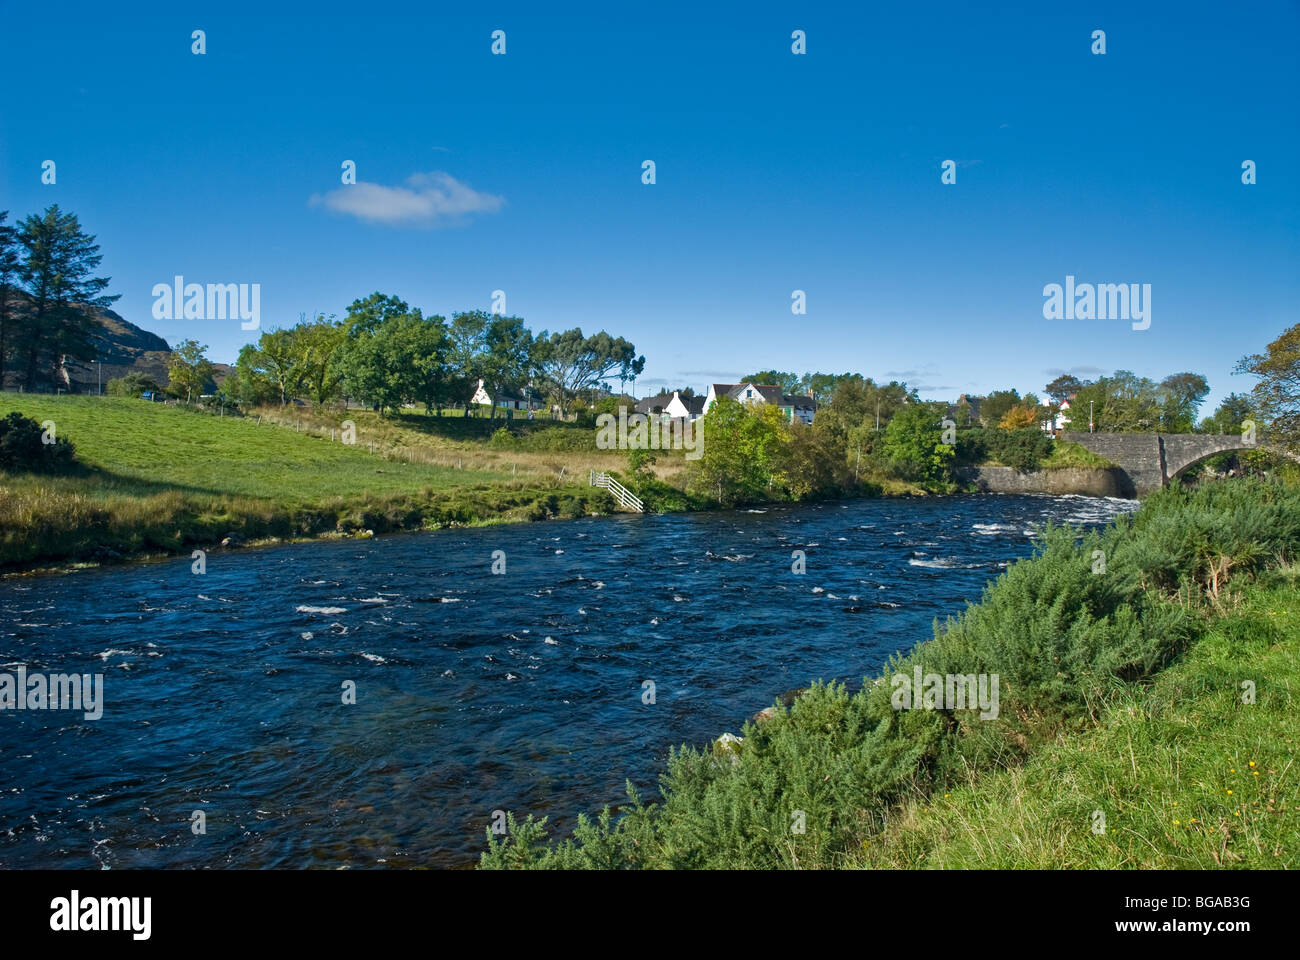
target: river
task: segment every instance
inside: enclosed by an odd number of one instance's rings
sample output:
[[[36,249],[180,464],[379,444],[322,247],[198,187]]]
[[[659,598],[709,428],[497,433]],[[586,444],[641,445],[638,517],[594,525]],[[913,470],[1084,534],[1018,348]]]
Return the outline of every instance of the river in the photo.
[[[744,512],[608,517],[210,553],[201,575],[187,558],[0,581],[0,672],[103,674],[103,716],[92,720],[73,710],[0,711],[0,867],[112,868],[469,866],[476,862],[495,809],[544,815],[565,831],[578,814],[623,801],[625,779],[652,793],[670,745],[706,743],[791,690],[819,678],[859,683],[890,655],[930,636],[932,618],[955,614],[1010,562],[1031,552],[1033,526],[1049,521],[1096,525],[1136,506],[1130,501],[1035,496],[964,496],[796,505]],[[794,551],[804,551],[806,573],[793,573]],[[195,811],[203,811],[203,833],[193,829]]]

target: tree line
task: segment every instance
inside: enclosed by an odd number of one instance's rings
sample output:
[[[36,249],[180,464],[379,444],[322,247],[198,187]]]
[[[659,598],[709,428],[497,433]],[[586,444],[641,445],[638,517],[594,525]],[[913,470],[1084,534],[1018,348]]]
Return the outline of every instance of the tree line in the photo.
[[[742,378],[746,382],[779,386],[784,392],[813,394],[819,405],[812,425],[789,421],[771,405],[744,405],[724,397],[705,415],[703,456],[687,470],[687,489],[724,505],[778,498],[800,499],[856,493],[899,480],[937,490],[951,487],[958,465],[995,461],[1023,470],[1035,469],[1051,457],[1055,443],[1043,428],[1068,400],[1071,429],[1086,431],[1090,400],[1097,431],[1240,432],[1242,421],[1262,410],[1259,397],[1231,394],[1211,416],[1197,422],[1198,411],[1209,390],[1205,377],[1194,373],[1173,374],[1158,382],[1121,370],[1088,382],[1064,374],[1045,386],[1046,401],[1010,388],[953,404],[920,400],[917,390],[898,381],[880,385],[858,373],[796,375],[768,369]],[[1271,348],[1271,355],[1243,359],[1243,372],[1286,368],[1294,379],[1255,388],[1278,398],[1270,413],[1275,423],[1286,422],[1280,413],[1290,401],[1296,433],[1300,433],[1300,329],[1296,328]],[[652,482],[646,468],[656,455],[635,450],[629,466],[640,493],[668,495]]]
[[[480,381],[492,398],[491,416],[496,416],[496,400],[506,393],[549,402],[563,415],[608,379],[631,380],[642,372],[645,362],[630,341],[603,331],[587,336],[578,328],[556,333],[532,332],[521,317],[475,310],[452,313],[451,317],[426,313],[397,297],[377,292],[351,303],[343,320],[319,315],[289,327],[264,332],[256,343],[245,345],[221,391],[232,401],[248,405],[284,404],[300,399],[319,407],[345,400],[355,401],[386,414],[409,404],[422,404],[428,413],[471,404]]]
[[[954,418],[959,428],[972,427],[1007,430],[1029,429],[1058,419],[1067,400],[1071,429],[1087,431],[1089,403],[1097,432],[1235,432],[1256,406],[1249,395],[1232,393],[1211,416],[1198,421],[1199,410],[1210,390],[1205,376],[1191,372],[1174,373],[1158,381],[1123,370],[1092,380],[1083,380],[1065,373],[1044,386],[1043,398],[1032,392],[1022,395],[1014,388],[995,390],[980,398],[961,397],[954,406]],[[744,377],[746,381],[779,386],[785,393],[809,395],[822,407],[831,403],[841,383],[861,382],[870,400],[883,397],[883,413],[877,425],[874,411],[867,409],[872,429],[883,428],[902,402],[916,401],[916,391],[895,381],[885,386],[857,374],[793,373],[769,369]]]

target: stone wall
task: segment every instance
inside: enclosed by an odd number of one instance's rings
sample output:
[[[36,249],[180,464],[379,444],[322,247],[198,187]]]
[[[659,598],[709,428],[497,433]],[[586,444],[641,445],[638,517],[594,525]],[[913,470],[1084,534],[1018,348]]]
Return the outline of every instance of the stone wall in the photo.
[[[1137,494],[1132,482],[1123,470],[1116,468],[1069,468],[1023,472],[1005,466],[982,466],[957,469],[957,480],[964,484],[974,484],[981,492],[1060,495],[1071,494],[1100,497],[1134,498]]]
[[[1167,477],[1162,436],[1152,433],[1101,433],[1087,434],[1066,432],[1062,439],[1076,443],[1112,462],[1125,473],[1137,497],[1159,489],[1165,485]]]

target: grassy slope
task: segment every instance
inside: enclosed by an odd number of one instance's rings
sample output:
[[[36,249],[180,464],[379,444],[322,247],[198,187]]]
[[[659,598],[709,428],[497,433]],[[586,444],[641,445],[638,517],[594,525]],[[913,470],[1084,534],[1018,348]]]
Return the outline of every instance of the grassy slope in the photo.
[[[1041,463],[1041,469],[1088,468],[1108,468],[1114,466],[1110,461],[1076,443],[1058,440],[1053,445],[1051,453]]]
[[[1249,589],[1240,608],[1213,626],[1182,661],[1159,674],[1149,690],[1122,695],[1089,731],[1066,736],[1039,751],[1027,764],[979,777],[944,794],[908,802],[891,814],[888,828],[865,847],[858,865],[877,868],[1102,868],[1212,869],[1222,867],[1295,868],[1300,862],[1300,770],[1294,769],[1300,728],[1294,716],[1300,702],[1300,597],[1292,569],[1288,585]],[[1243,705],[1241,684],[1248,679],[1256,684],[1257,703]],[[1093,833],[1093,811],[1104,811],[1106,834]]]
[[[359,410],[317,413],[301,408],[266,408],[255,411],[252,416],[325,437],[346,418],[355,422],[359,444],[365,446],[374,441],[377,450],[390,451],[395,459],[406,460],[413,452],[415,460],[448,466],[479,469],[523,479],[551,480],[564,471],[565,478],[585,478],[589,469],[618,471],[627,469],[627,457],[619,451],[596,451],[593,430],[547,420],[530,421],[429,415],[408,410],[382,418],[374,412]],[[489,441],[494,432],[504,427],[520,438],[506,446]],[[548,451],[535,443],[546,434],[552,434],[569,445]],[[674,472],[684,466],[682,459],[665,457],[661,468]]]
[[[58,434],[76,444],[78,459],[133,485],[162,484],[199,493],[261,498],[283,503],[311,503],[326,497],[362,493],[381,495],[422,486],[445,488],[464,482],[487,482],[500,478],[496,472],[459,472],[440,466],[385,464],[370,456],[364,445],[352,447],[278,427],[257,425],[253,419],[220,418],[175,407],[126,398],[19,396],[7,394],[2,405],[39,421],[54,420]]]
[[[608,509],[604,494],[585,486],[586,476],[570,469],[562,482],[546,462],[514,475],[508,463],[438,455],[432,445],[389,459],[370,455],[363,424],[356,447],[250,419],[223,418],[129,398],[63,397],[4,394],[0,412],[14,410],[39,421],[53,420],[58,435],[72,441],[88,471],[66,478],[0,474],[0,566],[104,556],[104,547],[120,552],[185,550],[192,545],[208,545],[233,530],[249,537],[294,537],[371,528],[378,532],[502,518],[521,519],[582,512],[588,503]]]

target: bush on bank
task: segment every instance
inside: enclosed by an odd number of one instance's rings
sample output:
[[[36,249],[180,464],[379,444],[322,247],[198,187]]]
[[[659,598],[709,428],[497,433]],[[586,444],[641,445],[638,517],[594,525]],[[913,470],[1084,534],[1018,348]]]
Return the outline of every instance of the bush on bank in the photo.
[[[1151,496],[1137,514],[1081,537],[1069,528],[1046,529],[1034,557],[1015,563],[963,614],[935,624],[934,637],[890,661],[877,679],[852,693],[839,683],[818,684],[765,722],[745,725],[743,742],[735,751],[686,747],[672,750],[656,802],[643,803],[629,784],[629,803],[617,818],[608,808],[594,820],[583,817],[570,837],[552,842],[543,819],[509,820],[505,839],[489,837],[484,868],[765,868],[845,865],[881,830],[892,804],[1027,759],[1038,746],[1064,732],[1077,729],[1114,697],[1140,689],[1195,641],[1212,613],[1227,602],[1229,585],[1300,557],[1300,490],[1252,480],[1185,489],[1171,488]],[[916,665],[926,674],[998,674],[1000,681],[998,718],[981,721],[978,710],[894,710],[890,676],[911,673]]]
[[[0,471],[45,473],[65,471],[75,464],[75,448],[66,438],[48,435],[41,424],[16,412],[11,412],[0,419]]]

